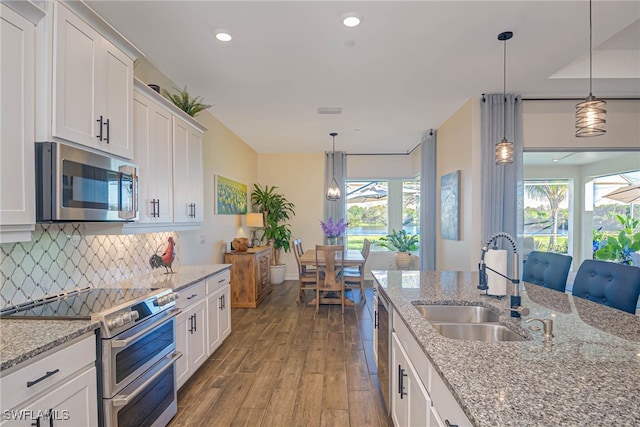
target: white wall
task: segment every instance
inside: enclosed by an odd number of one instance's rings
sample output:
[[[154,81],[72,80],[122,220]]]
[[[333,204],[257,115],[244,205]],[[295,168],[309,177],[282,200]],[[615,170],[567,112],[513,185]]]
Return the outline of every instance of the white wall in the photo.
[[[349,180],[389,179],[412,179],[420,174],[420,169],[419,148],[412,153],[405,155],[347,155],[347,175]],[[417,162],[415,161],[416,151],[418,158]]]
[[[543,149],[556,150],[561,148],[580,149],[600,149],[613,150],[621,148],[640,149],[640,101],[624,101],[608,100],[607,105],[607,133],[603,136],[587,138],[575,138],[575,107],[576,101],[523,101],[523,140],[525,149]]]

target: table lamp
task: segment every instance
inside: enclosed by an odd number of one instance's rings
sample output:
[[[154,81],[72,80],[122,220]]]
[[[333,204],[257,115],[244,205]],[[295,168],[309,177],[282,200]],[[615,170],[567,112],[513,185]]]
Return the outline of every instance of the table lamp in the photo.
[[[257,228],[263,228],[264,226],[263,217],[263,213],[247,213],[245,220],[245,226],[252,228],[251,244],[251,248],[257,246],[260,244],[260,240],[256,236]]]

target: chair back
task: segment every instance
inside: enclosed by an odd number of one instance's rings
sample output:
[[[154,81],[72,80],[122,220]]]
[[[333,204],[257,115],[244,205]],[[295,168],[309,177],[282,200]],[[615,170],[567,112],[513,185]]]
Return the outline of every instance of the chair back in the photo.
[[[548,288],[563,292],[565,291],[567,279],[572,260],[572,256],[549,252],[531,251],[524,265],[522,280],[531,283]]]
[[[342,289],[344,286],[344,274],[342,274],[344,267],[344,253],[345,249],[343,245],[316,245],[316,249],[315,253],[316,257],[316,265],[325,267],[317,269],[317,280],[319,284],[323,280],[323,289]]]
[[[291,244],[292,251],[293,251],[295,256],[298,267],[298,270],[301,275],[304,271],[304,266],[300,263],[300,258],[303,252],[302,247],[302,243],[301,239],[294,239]]]
[[[370,240],[365,238],[363,242],[363,247],[362,252],[361,252],[366,263],[370,250],[371,244]]]
[[[630,313],[635,313],[640,291],[640,268],[638,267],[604,261],[592,260],[584,260],[580,266],[575,278],[572,295],[583,298]]]

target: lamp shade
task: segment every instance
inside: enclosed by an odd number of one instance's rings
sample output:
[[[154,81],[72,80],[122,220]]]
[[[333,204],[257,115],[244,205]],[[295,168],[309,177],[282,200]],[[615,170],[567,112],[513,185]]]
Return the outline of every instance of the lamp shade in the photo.
[[[247,227],[251,227],[260,228],[264,227],[263,217],[263,213],[247,213],[246,216],[245,220],[245,224]]]

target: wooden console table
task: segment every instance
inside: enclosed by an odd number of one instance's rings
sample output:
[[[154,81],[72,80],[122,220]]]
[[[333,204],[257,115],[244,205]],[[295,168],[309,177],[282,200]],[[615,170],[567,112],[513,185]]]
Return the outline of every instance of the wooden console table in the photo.
[[[232,265],[230,281],[231,305],[232,308],[256,308],[262,301],[265,297],[271,293],[270,268],[270,260],[271,248],[267,246],[251,248],[244,252],[236,251],[225,252],[224,257],[224,263]]]

